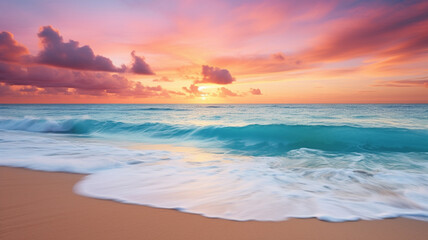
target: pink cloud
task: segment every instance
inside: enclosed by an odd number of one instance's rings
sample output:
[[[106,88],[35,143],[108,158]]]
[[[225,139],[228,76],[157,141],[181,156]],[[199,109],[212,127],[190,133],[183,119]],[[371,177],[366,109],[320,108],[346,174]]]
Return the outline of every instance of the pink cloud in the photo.
[[[360,11],[364,11],[364,14],[354,14],[350,11],[350,16],[345,19],[341,19],[333,22],[336,30],[331,32],[317,41],[314,46],[300,55],[309,61],[336,61],[371,55],[380,55],[389,57],[406,53],[410,50],[413,55],[416,52],[424,52],[428,46],[427,35],[426,29],[428,24],[428,2],[416,2],[410,3],[405,2],[397,4],[377,6],[372,9],[368,6],[364,6]],[[352,9],[356,11],[359,9]]]
[[[250,91],[251,94],[254,95],[262,95],[261,90],[257,88],[251,88]]]
[[[10,64],[0,63],[0,81],[12,85],[29,85],[43,88],[50,87],[57,87],[81,89],[114,92],[118,92],[122,89],[125,89],[129,87],[130,83],[127,79],[116,74],[112,75],[103,72],[81,71],[72,70],[48,67],[44,66],[29,66],[27,67],[15,64]]]
[[[21,61],[23,56],[25,56],[29,54],[29,53],[26,47],[20,44],[13,38],[13,34],[12,34],[8,32],[1,32],[0,35],[0,60],[7,61]]]
[[[117,74],[112,74],[105,72],[81,71],[50,67],[37,65],[35,66],[24,66],[16,64],[0,63],[0,83],[3,83],[2,91],[5,92],[10,90],[7,85],[27,86],[19,90],[22,92],[30,93],[50,94],[54,95],[59,94],[66,94],[64,95],[75,94],[100,96],[110,94],[118,96],[149,97],[169,97],[169,94],[183,95],[183,93],[167,90],[158,85],[153,87],[149,86],[145,86],[138,82],[134,83],[126,78]],[[41,88],[40,92],[37,88]]]
[[[202,68],[202,73],[203,79],[197,82],[200,83],[207,83],[224,84],[222,85],[230,84],[236,80],[230,73],[227,69],[222,69],[215,67],[211,67],[207,65],[203,65]]]
[[[100,56],[95,56],[92,50],[89,46],[84,46],[80,47],[78,42],[71,40],[65,44],[59,33],[50,26],[45,26],[38,34],[42,42],[43,50],[35,57],[30,56],[26,48],[13,39],[13,35],[7,32],[0,33],[0,60],[5,61],[0,63],[0,76],[1,92],[5,95],[12,96],[45,94],[52,95],[88,95],[99,96],[108,95],[142,97],[170,97],[170,94],[179,95],[183,95],[184,93],[164,89],[160,86],[151,87],[130,81],[122,75],[108,73],[111,72],[125,72],[125,66],[119,69],[115,67],[110,59]],[[134,61],[131,71],[141,74],[153,74],[148,65],[144,62],[143,58],[136,56],[134,52],[132,54]],[[15,90],[9,86],[24,86]]]
[[[425,55],[428,47],[428,31],[426,31],[428,24],[428,3],[415,1],[411,3],[383,4],[364,3],[357,7],[347,9],[343,12],[347,14],[324,24],[328,27],[319,37],[315,37],[310,46],[303,50],[287,54],[281,52],[272,54],[255,54],[251,55],[215,57],[211,59],[210,64],[227,68],[238,74],[256,74],[300,70],[318,67],[326,62],[344,61],[360,57],[370,56],[386,60],[376,65],[381,66],[404,63]]]
[[[254,74],[301,70],[318,67],[327,62],[345,61],[361,57],[374,57],[378,60],[385,60],[377,65],[401,64],[413,60],[418,57],[425,56],[428,45],[428,31],[426,31],[428,24],[428,2],[416,1],[409,3],[396,3],[392,4],[374,3],[364,3],[355,7],[343,9],[343,14],[323,23],[324,29],[318,37],[313,35],[313,39],[305,49],[285,54],[281,52],[272,54],[250,54],[238,56],[215,56],[209,62],[210,64],[227,68],[237,74]],[[292,8],[296,11],[305,4],[298,4]],[[328,7],[325,13],[329,11],[333,7]],[[286,44],[282,49],[287,49]],[[336,4],[338,8],[341,4]]]

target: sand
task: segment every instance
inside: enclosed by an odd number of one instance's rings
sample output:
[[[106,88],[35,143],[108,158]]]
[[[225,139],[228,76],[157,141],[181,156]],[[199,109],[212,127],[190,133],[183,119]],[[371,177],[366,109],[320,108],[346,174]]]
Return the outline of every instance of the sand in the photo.
[[[64,173],[51,173],[15,168],[0,167],[0,240],[44,240],[53,239],[57,240],[76,239],[106,240],[111,239],[191,239],[329,239],[389,239],[427,239],[428,233],[428,222],[400,218],[383,220],[336,223],[325,222],[314,219],[295,219],[279,222],[239,222],[220,219],[210,219],[198,215],[178,212],[174,210],[160,209],[136,205],[124,204],[106,200],[101,200],[88,198],[74,194],[72,190],[74,184],[85,175]]]

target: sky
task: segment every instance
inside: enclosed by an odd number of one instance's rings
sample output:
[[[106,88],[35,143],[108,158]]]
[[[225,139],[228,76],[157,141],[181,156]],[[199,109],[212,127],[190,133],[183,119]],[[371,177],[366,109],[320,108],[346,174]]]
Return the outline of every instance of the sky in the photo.
[[[40,1],[20,0],[12,1],[0,0],[0,103],[428,103],[428,1],[406,1],[288,0],[245,1],[163,0],[108,0]]]

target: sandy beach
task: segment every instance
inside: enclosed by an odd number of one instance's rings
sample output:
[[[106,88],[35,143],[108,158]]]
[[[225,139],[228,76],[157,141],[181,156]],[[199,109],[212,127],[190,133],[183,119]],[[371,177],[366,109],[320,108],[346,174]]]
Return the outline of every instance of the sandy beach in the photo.
[[[112,201],[87,198],[73,193],[73,185],[85,175],[77,174],[43,172],[17,168],[0,167],[0,239],[9,240],[84,239],[197,239],[339,239],[414,239],[425,239],[428,234],[428,222],[400,218],[383,220],[336,223],[325,222],[314,219],[295,219],[279,222],[240,222],[217,219],[210,219],[198,215],[179,212],[174,210],[160,209],[142,206],[117,203]]]

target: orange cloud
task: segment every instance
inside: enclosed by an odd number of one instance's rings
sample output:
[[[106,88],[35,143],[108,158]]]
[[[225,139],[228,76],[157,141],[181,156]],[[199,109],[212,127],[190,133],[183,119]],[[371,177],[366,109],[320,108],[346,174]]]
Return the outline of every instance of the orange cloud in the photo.
[[[218,96],[221,97],[236,97],[241,95],[239,94],[234,92],[224,87],[222,87],[218,89]]]

